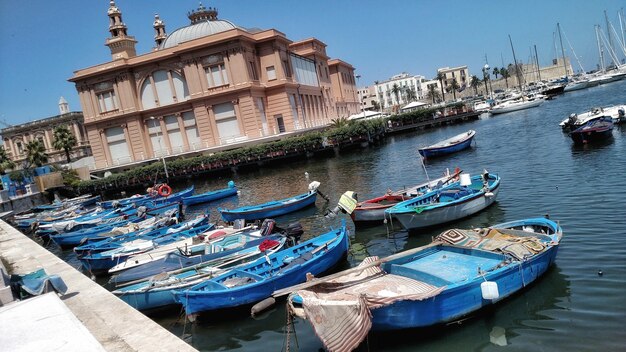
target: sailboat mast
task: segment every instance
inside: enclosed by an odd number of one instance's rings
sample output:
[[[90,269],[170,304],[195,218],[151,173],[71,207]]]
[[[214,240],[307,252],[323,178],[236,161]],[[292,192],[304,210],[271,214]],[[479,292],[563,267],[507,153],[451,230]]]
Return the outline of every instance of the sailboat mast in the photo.
[[[512,49],[512,52],[514,59],[515,68],[518,82],[518,86],[520,90],[521,92],[522,90],[521,81],[520,76],[519,67],[517,62],[515,53],[514,48],[512,42],[511,36],[509,35],[510,44]]]
[[[624,10],[622,7],[622,11],[621,11],[617,13],[619,18],[619,29],[621,30],[622,38],[622,47],[625,47],[626,49],[626,38],[624,38],[624,33],[626,33],[626,29],[622,23],[623,19],[621,18],[624,17]]]
[[[566,63],[564,50],[562,40],[561,34],[560,25],[561,24],[557,23],[559,38],[562,54],[564,68],[565,72],[565,77],[567,81],[568,73],[567,67]]]
[[[600,58],[600,68],[603,73],[605,71],[604,58],[603,51],[600,42],[600,40],[598,32],[598,25],[595,25],[594,27],[596,32],[596,36],[597,42]]]
[[[536,45],[534,45],[535,57],[535,59],[537,67],[538,77],[539,81],[541,81],[541,78],[539,62],[537,52]]]
[[[611,36],[609,23],[608,16],[606,10],[604,10],[605,19],[606,23],[608,39],[608,45],[611,50],[613,49],[613,45]]]

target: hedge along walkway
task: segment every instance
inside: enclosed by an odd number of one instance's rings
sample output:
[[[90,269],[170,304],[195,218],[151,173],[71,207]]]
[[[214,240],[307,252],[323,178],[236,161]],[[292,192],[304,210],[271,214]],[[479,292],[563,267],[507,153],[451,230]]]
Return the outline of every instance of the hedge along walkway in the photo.
[[[369,143],[378,139],[384,138],[389,121],[395,126],[413,126],[429,123],[437,111],[445,113],[456,112],[462,112],[461,105],[457,104],[445,108],[425,109],[397,115],[388,118],[356,121],[349,121],[345,119],[335,120],[335,126],[323,132],[315,131],[301,136],[291,137],[278,141],[206,155],[177,159],[166,163],[170,180],[183,178],[202,173],[228,170],[247,165],[258,165],[278,159],[305,155],[309,156],[326,150],[351,146],[357,144]],[[80,193],[136,188],[165,178],[164,169],[161,162],[155,162],[149,165],[135,168],[129,171],[115,174],[103,179],[83,181],[76,185]]]

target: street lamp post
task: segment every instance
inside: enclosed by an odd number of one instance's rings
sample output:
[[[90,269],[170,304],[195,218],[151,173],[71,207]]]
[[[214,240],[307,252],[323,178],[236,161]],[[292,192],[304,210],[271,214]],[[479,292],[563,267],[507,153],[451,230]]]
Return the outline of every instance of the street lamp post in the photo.
[[[485,88],[485,93],[488,97],[489,95],[489,91],[487,82],[489,73],[488,72],[489,68],[490,68],[488,64],[485,64],[482,70],[483,72]]]
[[[358,94],[359,90],[360,90],[358,86],[360,81],[361,75],[357,74],[355,77],[357,78],[357,98],[359,99],[359,103],[361,111],[363,114],[363,118],[365,118],[365,110],[363,104],[362,97]]]
[[[151,116],[150,119],[151,120],[156,124],[157,123],[159,124],[159,128],[157,131],[157,137],[159,146],[159,150],[162,154],[161,136],[160,131],[161,125],[160,127],[160,122],[153,116]],[[166,178],[166,182],[169,182],[169,177],[164,155],[161,157],[162,161]]]

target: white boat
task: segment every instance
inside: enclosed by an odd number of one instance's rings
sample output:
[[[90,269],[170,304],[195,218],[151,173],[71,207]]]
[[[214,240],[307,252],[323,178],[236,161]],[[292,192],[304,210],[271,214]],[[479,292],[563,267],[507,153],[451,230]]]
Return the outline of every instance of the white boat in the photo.
[[[564,92],[566,92],[578,90],[590,87],[591,85],[590,81],[588,79],[584,79],[584,80],[573,81],[568,83],[564,88]]]
[[[473,106],[473,110],[477,112],[487,112],[491,107],[491,106],[488,102],[483,100],[484,101],[480,101],[474,102]]]
[[[506,101],[498,104],[492,107],[490,111],[493,114],[499,114],[504,113],[536,107],[540,105],[544,102],[544,99],[537,98],[532,100],[524,100]]]
[[[566,131],[570,130],[572,126],[581,126],[583,125],[591,120],[604,116],[612,117],[611,118],[614,124],[626,122],[626,105],[613,105],[615,106],[597,107],[585,112],[576,114],[574,113],[560,122],[559,125]]]

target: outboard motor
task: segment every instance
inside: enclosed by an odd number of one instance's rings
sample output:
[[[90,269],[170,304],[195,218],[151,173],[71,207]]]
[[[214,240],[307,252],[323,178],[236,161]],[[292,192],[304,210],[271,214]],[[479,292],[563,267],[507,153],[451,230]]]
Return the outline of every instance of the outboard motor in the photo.
[[[301,236],[304,232],[302,226],[299,222],[295,222],[288,225],[284,232],[286,236],[294,238],[295,240],[299,240]]]
[[[140,218],[144,218],[142,217],[146,216],[147,211],[147,207],[142,205],[137,208],[137,216]]]
[[[273,219],[265,219],[261,225],[260,228],[260,232],[262,236],[265,236],[270,235],[274,231],[276,223]]]

